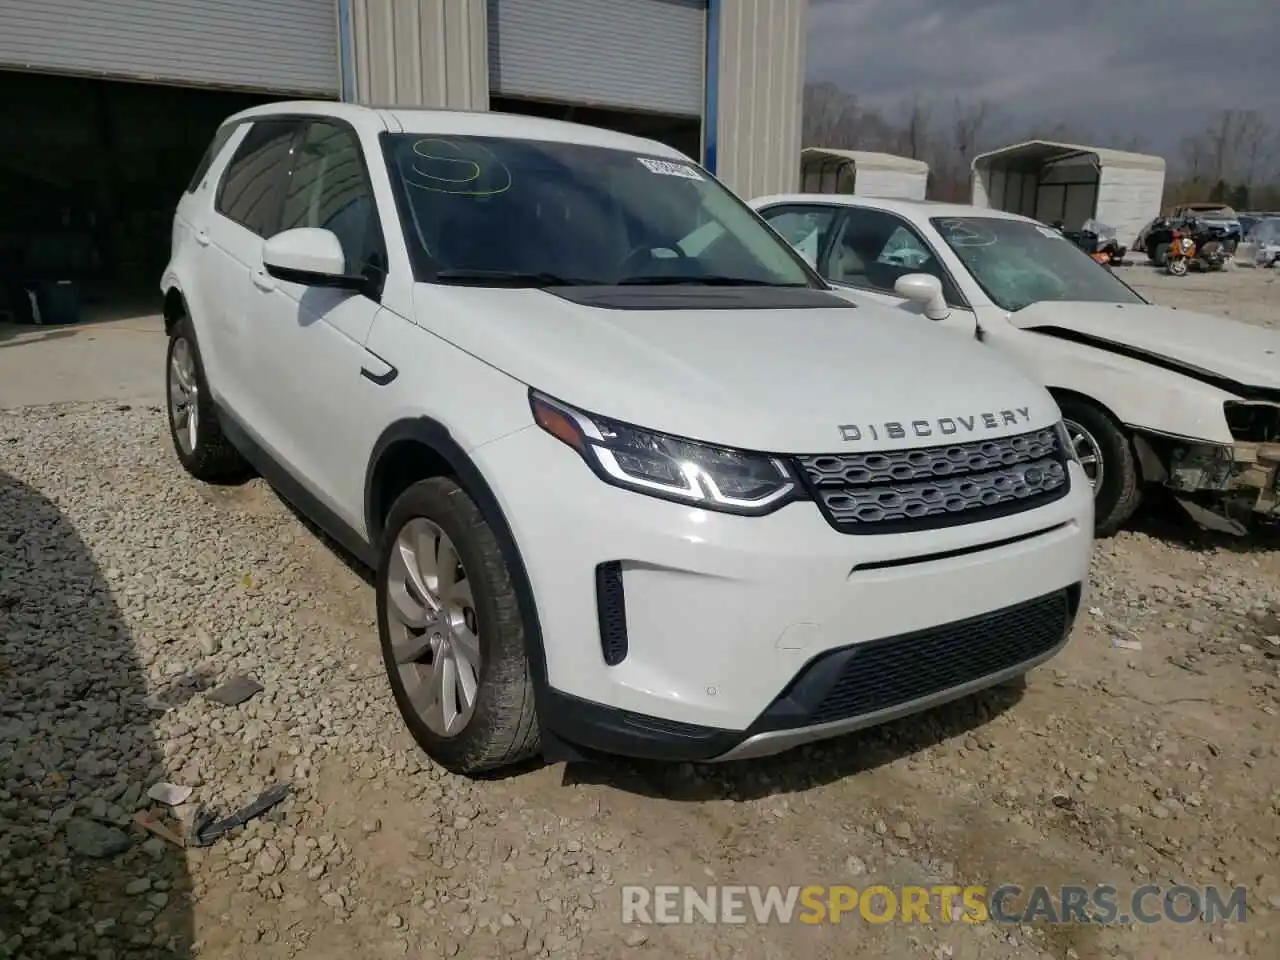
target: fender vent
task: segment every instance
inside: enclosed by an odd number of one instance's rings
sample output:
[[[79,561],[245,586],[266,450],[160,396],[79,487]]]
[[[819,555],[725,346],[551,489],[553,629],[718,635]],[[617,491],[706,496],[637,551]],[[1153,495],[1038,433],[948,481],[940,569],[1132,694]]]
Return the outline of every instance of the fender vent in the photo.
[[[626,658],[628,651],[628,642],[625,603],[621,564],[618,560],[599,564],[596,568],[596,589],[599,625],[602,652],[605,663],[610,666],[618,665]]]

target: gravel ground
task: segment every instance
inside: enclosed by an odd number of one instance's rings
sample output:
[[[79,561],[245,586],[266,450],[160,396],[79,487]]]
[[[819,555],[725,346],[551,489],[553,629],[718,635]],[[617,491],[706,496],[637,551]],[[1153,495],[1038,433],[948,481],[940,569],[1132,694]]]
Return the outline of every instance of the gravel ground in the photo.
[[[501,779],[473,783],[438,770],[415,749],[394,712],[378,657],[369,583],[258,480],[234,489],[200,486],[178,471],[159,408],[95,403],[0,413],[0,957],[565,957],[816,958],[858,956],[949,958],[1275,956],[1280,936],[1280,554],[1275,543],[1212,541],[1156,514],[1097,547],[1088,609],[1063,655],[1031,676],[1025,692],[992,692],[922,716],[782,757],[726,767],[629,765],[531,767]],[[623,926],[618,887],[628,884],[1112,883],[1124,891],[1144,882],[1248,886],[1246,924],[1132,927],[865,924]],[[1174,280],[1136,266],[1123,275],[1161,299],[1274,319],[1274,278],[1256,271]],[[179,832],[204,810],[223,816],[279,782],[294,792],[265,816],[205,848],[181,848],[132,824],[146,810]],[[263,688],[239,707],[216,703],[217,684],[245,674]],[[172,810],[147,796],[160,780],[194,791]]]

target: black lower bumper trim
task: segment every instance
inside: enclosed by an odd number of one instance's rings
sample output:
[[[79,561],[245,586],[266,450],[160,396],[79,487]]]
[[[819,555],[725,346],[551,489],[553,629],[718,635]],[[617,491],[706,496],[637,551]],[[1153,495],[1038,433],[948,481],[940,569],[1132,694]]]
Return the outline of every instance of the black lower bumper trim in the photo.
[[[1070,631],[1078,610],[1082,588],[1074,586],[985,614],[907,634],[847,646],[820,654],[807,664],[747,730],[727,730],[672,721],[617,709],[547,689],[539,702],[539,723],[556,741],[591,752],[676,762],[714,761],[755,736],[812,727],[848,724],[916,702],[945,696],[946,692],[979,685],[984,678],[1006,674],[1020,665],[1038,662],[1058,648]]]

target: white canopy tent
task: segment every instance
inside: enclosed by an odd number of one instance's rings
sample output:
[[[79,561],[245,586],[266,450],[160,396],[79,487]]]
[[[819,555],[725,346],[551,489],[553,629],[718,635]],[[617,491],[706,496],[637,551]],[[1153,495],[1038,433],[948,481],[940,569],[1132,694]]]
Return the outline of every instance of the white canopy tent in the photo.
[[[860,196],[923,200],[926,195],[929,168],[926,162],[885,153],[811,147],[801,150],[801,192],[850,194]]]
[[[1096,219],[1116,229],[1119,242],[1131,247],[1139,232],[1149,221],[1160,214],[1166,167],[1164,158],[1092,146],[1037,140],[1033,140],[981,154],[972,161],[972,205],[1021,214],[1046,222],[1062,220],[1067,229],[1078,230],[1087,219]]]

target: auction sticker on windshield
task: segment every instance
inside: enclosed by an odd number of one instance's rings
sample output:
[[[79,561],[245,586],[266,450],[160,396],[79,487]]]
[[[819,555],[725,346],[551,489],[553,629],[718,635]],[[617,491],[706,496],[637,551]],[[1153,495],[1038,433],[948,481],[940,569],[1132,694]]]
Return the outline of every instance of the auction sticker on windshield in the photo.
[[[1065,239],[1065,237],[1059,232],[1050,228],[1037,226],[1035,229],[1041,234],[1049,238],[1056,239]]]
[[[652,172],[662,175],[682,177],[691,180],[700,181],[704,178],[691,166],[675,162],[642,157],[638,161]]]

